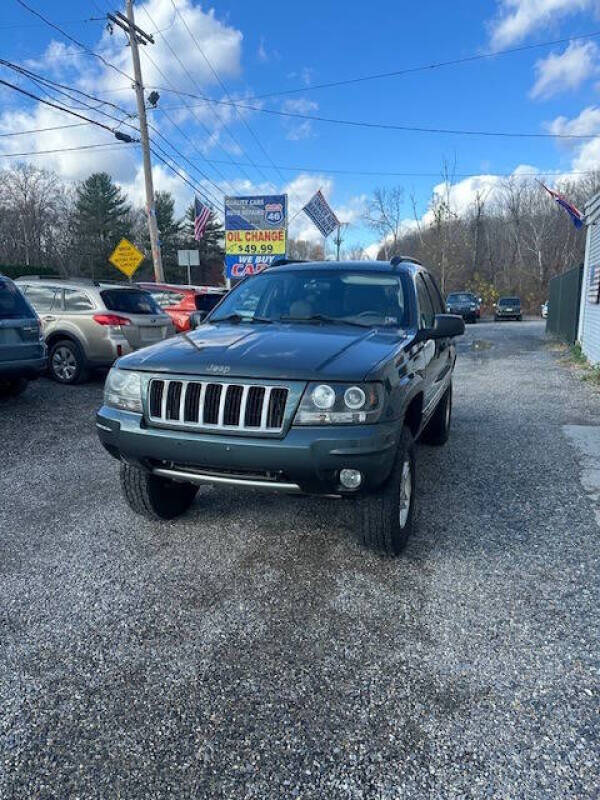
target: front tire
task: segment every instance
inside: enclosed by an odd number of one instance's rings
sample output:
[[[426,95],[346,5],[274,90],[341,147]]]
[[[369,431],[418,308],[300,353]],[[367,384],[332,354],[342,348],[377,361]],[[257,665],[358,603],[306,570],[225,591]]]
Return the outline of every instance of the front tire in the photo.
[[[51,347],[48,361],[50,376],[57,382],[68,385],[72,385],[83,382],[87,376],[84,354],[79,344],[69,339],[65,339],[57,342]]]
[[[151,520],[168,520],[179,516],[186,512],[192,504],[199,488],[194,484],[177,482],[157,476],[139,468],[126,464],[121,464],[120,479],[123,494],[130,508],[137,514]]]
[[[356,537],[360,544],[392,556],[398,555],[404,548],[414,528],[416,478],[415,471],[415,446],[412,434],[408,427],[403,427],[395,461],[391,474],[383,486],[373,492],[356,496]]]

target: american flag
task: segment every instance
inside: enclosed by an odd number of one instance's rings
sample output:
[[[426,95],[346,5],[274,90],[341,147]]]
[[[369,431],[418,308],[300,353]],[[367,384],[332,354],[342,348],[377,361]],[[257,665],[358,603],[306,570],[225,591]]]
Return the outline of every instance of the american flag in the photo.
[[[564,208],[571,217],[573,223],[576,228],[581,228],[584,223],[584,214],[566,199],[563,195],[556,191],[547,187],[545,184],[541,183],[541,185],[553,198],[560,206]]]
[[[202,204],[196,196],[195,199],[195,207],[194,230],[194,238],[199,242],[202,238],[211,214],[211,211],[209,207]]]

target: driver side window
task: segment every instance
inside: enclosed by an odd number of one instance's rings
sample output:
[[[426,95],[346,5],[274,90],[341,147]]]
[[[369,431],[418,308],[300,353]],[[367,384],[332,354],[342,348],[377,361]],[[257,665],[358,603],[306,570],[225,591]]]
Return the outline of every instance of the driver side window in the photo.
[[[416,275],[416,283],[418,306],[418,325],[420,329],[432,328],[434,324],[435,314],[433,306],[424,280],[421,274]]]

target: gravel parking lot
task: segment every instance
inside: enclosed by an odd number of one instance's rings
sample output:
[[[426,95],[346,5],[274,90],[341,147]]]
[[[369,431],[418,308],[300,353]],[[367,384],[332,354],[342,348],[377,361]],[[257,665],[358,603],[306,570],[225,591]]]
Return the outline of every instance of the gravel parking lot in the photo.
[[[173,523],[153,524],[133,517],[120,497],[117,465],[97,444],[93,414],[101,399],[102,379],[74,389],[38,380],[23,397],[0,405],[1,476],[0,480],[0,796],[4,798],[316,798],[598,798],[598,689],[600,640],[600,535],[591,501],[581,485],[578,453],[564,433],[563,425],[600,425],[600,395],[565,368],[545,342],[542,322],[471,325],[459,346],[453,432],[446,448],[418,448],[419,530],[402,558],[391,561],[361,549],[351,541],[349,506],[341,501],[281,497],[213,488],[202,489],[191,512]]]

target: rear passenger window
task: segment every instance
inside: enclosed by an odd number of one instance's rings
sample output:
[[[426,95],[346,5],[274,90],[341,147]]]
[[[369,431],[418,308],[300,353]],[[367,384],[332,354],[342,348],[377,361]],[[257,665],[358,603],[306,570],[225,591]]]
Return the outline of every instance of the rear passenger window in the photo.
[[[65,311],[70,312],[84,311],[93,309],[93,305],[90,299],[84,292],[78,290],[64,289],[64,301]]]
[[[422,273],[428,289],[435,313],[437,314],[441,314],[445,313],[445,307],[440,292],[434,279],[429,273]]]
[[[38,313],[45,313],[51,311],[53,307],[55,295],[57,290],[52,287],[29,285],[26,291],[26,296]]]
[[[435,315],[434,310],[423,276],[419,273],[416,278],[416,283],[419,312],[419,328],[433,328]]]

